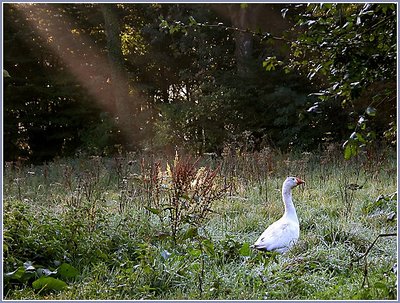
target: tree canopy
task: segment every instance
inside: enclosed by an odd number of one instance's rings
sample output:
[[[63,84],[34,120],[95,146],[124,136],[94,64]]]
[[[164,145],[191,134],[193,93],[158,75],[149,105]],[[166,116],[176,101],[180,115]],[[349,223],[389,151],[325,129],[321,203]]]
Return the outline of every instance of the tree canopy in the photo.
[[[197,153],[212,152],[221,153],[225,147],[254,151],[269,145],[281,149],[313,150],[328,142],[345,144],[345,157],[355,155],[363,145],[375,141],[396,143],[396,59],[397,49],[396,22],[397,6],[393,4],[140,4],[133,3],[115,4],[46,4],[4,4],[4,157],[6,161],[25,159],[36,162],[48,161],[58,156],[72,156],[79,152],[107,155],[126,149],[134,150],[157,149],[179,146]]]

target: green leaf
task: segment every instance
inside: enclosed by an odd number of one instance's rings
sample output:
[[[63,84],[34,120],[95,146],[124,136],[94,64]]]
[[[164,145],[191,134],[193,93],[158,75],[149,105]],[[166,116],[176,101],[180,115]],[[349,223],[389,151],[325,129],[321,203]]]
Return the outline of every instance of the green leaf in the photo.
[[[277,60],[276,56],[272,56],[265,59],[262,64],[263,66],[266,70],[267,71],[275,70],[277,65],[280,65],[281,63],[281,62]]]
[[[215,254],[214,249],[214,244],[208,239],[204,239],[202,242],[204,249],[205,253],[210,256],[213,256]]]
[[[369,132],[367,134],[367,139],[370,140],[375,140],[376,138],[376,133],[373,131]]]
[[[138,287],[138,290],[141,292],[147,293],[150,292],[155,291],[158,289],[153,287],[152,287],[149,285],[143,285],[145,286]]]
[[[358,121],[357,124],[363,131],[366,127],[366,121],[367,121],[364,116],[360,116]]]
[[[386,284],[382,282],[378,281],[374,283],[374,286],[375,288],[386,289],[388,288]]]
[[[68,286],[65,282],[55,278],[51,277],[45,277],[43,276],[36,280],[32,283],[32,287],[37,290],[55,290],[60,291],[66,288]]]
[[[168,22],[165,20],[161,20],[161,22],[159,26],[162,28],[168,28],[169,26]]]
[[[162,212],[160,211],[162,210],[158,209],[145,206],[144,207],[144,208],[154,214],[158,215]]]
[[[196,272],[199,271],[201,267],[199,263],[197,262],[195,262],[191,264],[191,267],[195,273]]]
[[[240,255],[245,257],[250,256],[251,252],[250,246],[249,243],[243,243],[242,247],[240,248],[239,253]]]
[[[196,237],[198,234],[198,229],[194,227],[192,227],[187,230],[183,236],[183,240]]]
[[[366,144],[364,143],[368,143],[367,142],[364,138],[360,133],[356,133],[357,140],[360,142]]]
[[[193,18],[195,17],[191,16],[189,18],[189,24],[190,26],[194,26],[198,25],[198,22]]]
[[[57,271],[60,276],[66,278],[74,278],[79,275],[79,271],[74,267],[66,263],[63,263],[58,269],[58,271]]]
[[[3,78],[11,78],[11,77],[8,71],[4,69],[3,70]]]
[[[5,278],[15,279],[18,280],[22,278],[25,273],[25,268],[21,266],[14,271],[6,273],[4,275]]]
[[[154,271],[150,265],[146,264],[145,263],[142,267],[143,272],[146,274],[154,274]]]
[[[324,3],[325,4],[321,4],[320,7],[326,10],[328,10],[332,8],[333,4],[329,3],[328,4]]]
[[[356,156],[358,152],[358,147],[355,141],[351,139],[345,142],[343,146],[344,146],[344,156],[345,160],[348,160],[354,156]]]
[[[188,252],[191,256],[196,257],[196,258],[201,256],[202,251],[200,249],[196,249],[190,248],[189,247]]]
[[[366,114],[370,116],[375,116],[376,114],[376,109],[373,107],[369,106],[366,110]]]
[[[343,28],[347,28],[345,29],[350,30],[353,26],[353,22],[351,21],[348,22],[347,21],[343,27]]]

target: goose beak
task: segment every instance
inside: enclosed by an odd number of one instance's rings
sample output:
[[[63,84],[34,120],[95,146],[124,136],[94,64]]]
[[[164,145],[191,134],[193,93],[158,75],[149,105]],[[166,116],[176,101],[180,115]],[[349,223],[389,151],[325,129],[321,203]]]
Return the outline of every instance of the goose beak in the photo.
[[[305,183],[305,181],[301,180],[303,179],[297,178],[296,179],[297,185],[299,185]]]

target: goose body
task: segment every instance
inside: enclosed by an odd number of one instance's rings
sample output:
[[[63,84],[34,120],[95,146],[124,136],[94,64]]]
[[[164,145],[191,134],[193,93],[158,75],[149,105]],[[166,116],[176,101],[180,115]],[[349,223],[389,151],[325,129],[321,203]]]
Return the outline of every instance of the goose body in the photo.
[[[299,226],[299,222],[295,208],[292,199],[292,188],[293,188],[305,182],[297,177],[288,177],[283,184],[282,189],[282,196],[285,207],[284,215],[277,221],[272,224],[265,230],[254,244],[253,247],[260,250],[272,251],[276,251],[280,253],[283,253],[290,249],[294,243],[298,240],[300,231]]]

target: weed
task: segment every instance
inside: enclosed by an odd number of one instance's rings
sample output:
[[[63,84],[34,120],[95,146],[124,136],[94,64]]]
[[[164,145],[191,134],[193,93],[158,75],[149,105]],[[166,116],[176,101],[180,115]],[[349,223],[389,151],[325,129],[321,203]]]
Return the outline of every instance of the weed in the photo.
[[[177,154],[172,164],[166,163],[166,170],[162,172],[160,162],[156,162],[148,166],[147,171],[142,160],[142,176],[141,180],[143,185],[144,191],[147,197],[147,204],[146,209],[159,217],[162,223],[164,223],[165,212],[168,214],[168,221],[170,234],[176,244],[178,235],[182,233],[182,229],[185,224],[192,226],[199,226],[204,222],[212,211],[212,203],[217,200],[221,199],[226,192],[227,187],[219,181],[218,169],[213,170],[207,167],[203,167],[197,168],[198,160],[194,160],[190,157],[180,159]]]

